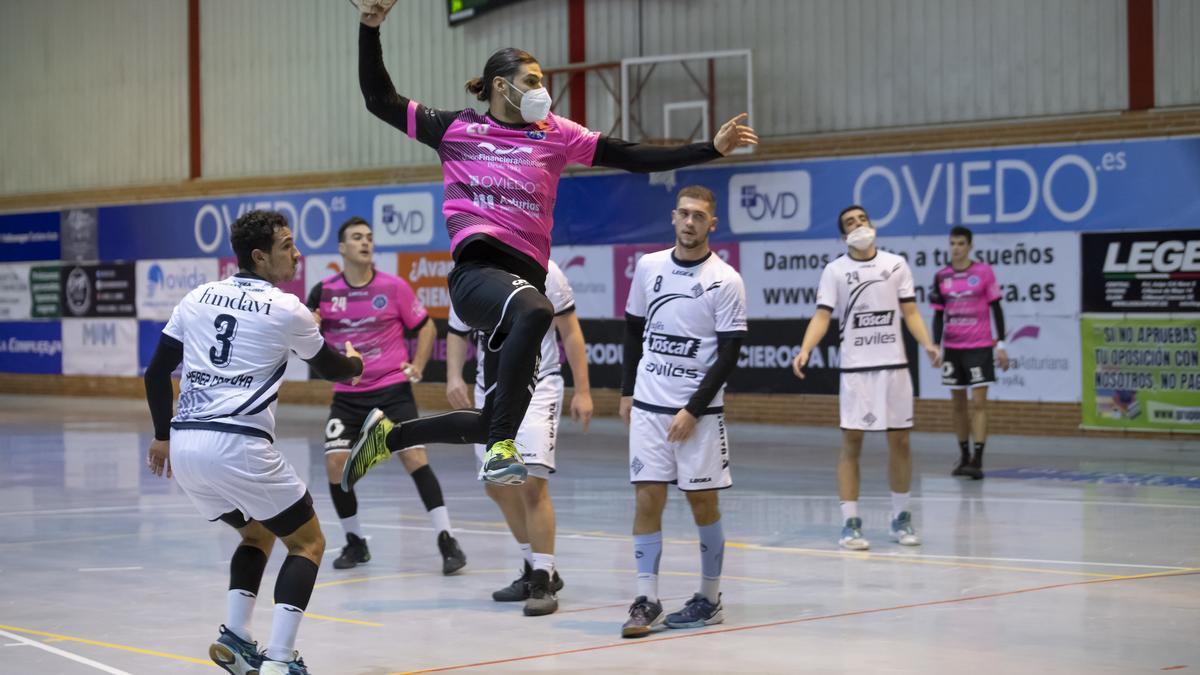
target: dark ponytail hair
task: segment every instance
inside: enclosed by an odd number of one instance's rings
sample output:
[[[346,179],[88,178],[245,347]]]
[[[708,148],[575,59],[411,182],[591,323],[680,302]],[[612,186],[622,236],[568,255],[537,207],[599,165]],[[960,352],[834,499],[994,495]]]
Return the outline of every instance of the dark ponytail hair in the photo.
[[[492,93],[492,82],[496,76],[511,80],[523,64],[539,63],[532,55],[525,51],[517,48],[509,47],[497,51],[490,56],[485,65],[482,77],[473,78],[466,83],[465,88],[468,93],[472,94],[480,101],[489,101]]]

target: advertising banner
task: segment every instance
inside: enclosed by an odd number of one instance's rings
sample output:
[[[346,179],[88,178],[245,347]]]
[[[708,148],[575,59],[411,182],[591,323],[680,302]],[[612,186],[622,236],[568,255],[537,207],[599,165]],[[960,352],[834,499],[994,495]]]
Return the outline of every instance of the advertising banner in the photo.
[[[51,265],[33,265],[30,270],[31,313],[33,318],[55,318],[62,315],[62,300],[61,267],[57,264]]]
[[[136,313],[138,318],[162,321],[169,319],[174,307],[194,288],[218,279],[218,258],[195,258],[191,259],[165,259],[136,261]]]
[[[1083,289],[1083,312],[1152,312],[1157,313],[1200,312],[1200,229],[1177,231],[1146,231],[1107,233],[1089,233],[1082,235],[1082,258],[1085,262]]]
[[[451,302],[447,282],[447,276],[454,265],[450,252],[428,251],[429,252],[395,254],[393,258],[396,262],[397,274],[411,286],[431,317],[438,319],[447,319]]]
[[[0,215],[0,262],[28,261],[58,260],[60,256],[60,215],[57,211]]]
[[[0,321],[15,321],[26,320],[31,317],[32,303],[32,295],[30,287],[30,272],[32,265],[28,263],[15,263],[11,264],[0,264]]]
[[[138,324],[137,319],[79,319],[67,318],[62,321],[62,373],[70,375],[136,376],[139,371],[138,357],[139,347]]]
[[[551,257],[560,267],[570,283],[575,299],[577,315],[581,318],[619,318],[613,316],[615,280],[613,274],[613,246],[561,246],[552,248]]]
[[[1082,365],[1079,347],[1079,320],[1074,317],[1010,315],[1006,312],[1006,350],[1010,360],[1010,369],[1004,372],[996,365],[996,382],[988,385],[988,398],[992,400],[1078,402],[1081,396],[1080,382]],[[951,390],[942,383],[942,371],[929,363],[927,358],[922,355],[920,369],[921,394],[923,398],[949,399]]]
[[[1084,316],[1081,321],[1083,388],[1083,423],[1084,427],[1184,431],[1200,433],[1200,318],[1168,318],[1128,315],[1122,317]]]
[[[60,322],[0,322],[0,372],[44,374],[62,374],[62,328]]]
[[[98,241],[98,217],[96,208],[89,209],[71,209],[62,211],[60,217],[60,237],[61,259],[65,262],[86,262],[99,260]]]
[[[133,263],[115,263],[111,264],[66,265],[61,268],[61,278],[64,316],[75,317],[134,317],[136,310],[135,267]]]

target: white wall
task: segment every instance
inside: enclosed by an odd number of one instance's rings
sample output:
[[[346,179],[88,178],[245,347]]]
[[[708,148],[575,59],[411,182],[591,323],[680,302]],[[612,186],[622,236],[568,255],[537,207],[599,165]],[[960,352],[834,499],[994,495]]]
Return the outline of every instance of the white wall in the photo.
[[[1155,4],[1155,105],[1159,107],[1200,104],[1200,4],[1194,0],[1158,0]]]
[[[135,0],[0,2],[0,194],[159,183],[186,178],[188,169],[186,103],[186,3]]]

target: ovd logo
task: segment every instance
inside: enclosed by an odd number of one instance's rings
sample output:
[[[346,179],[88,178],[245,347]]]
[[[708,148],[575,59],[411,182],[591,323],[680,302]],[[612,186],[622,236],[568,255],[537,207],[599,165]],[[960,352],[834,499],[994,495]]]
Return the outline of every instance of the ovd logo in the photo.
[[[773,232],[798,232],[808,230],[811,224],[811,176],[806,170],[748,173],[736,174],[730,179],[728,193],[731,229],[736,233]]]

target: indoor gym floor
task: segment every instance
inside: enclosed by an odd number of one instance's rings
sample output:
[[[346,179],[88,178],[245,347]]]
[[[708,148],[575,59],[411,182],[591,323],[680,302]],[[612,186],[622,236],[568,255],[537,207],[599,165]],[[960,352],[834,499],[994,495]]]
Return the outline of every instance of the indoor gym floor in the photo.
[[[494,604],[489,593],[515,577],[517,549],[476,479],[473,455],[468,447],[436,446],[429,451],[469,564],[461,576],[442,578],[432,532],[412,484],[396,461],[377,470],[359,485],[361,522],[371,539],[372,562],[343,572],[328,565],[344,540],[328,496],[320,440],[326,410],[315,406],[281,406],[278,416],[279,445],[311,487],[330,547],[297,645],[313,673],[359,674],[422,671],[741,673],[1123,673],[1200,670],[1200,441],[1093,439],[997,436],[989,443],[986,481],[964,482],[947,475],[958,449],[949,434],[914,434],[913,511],[924,546],[907,550],[887,541],[888,495],[883,437],[868,438],[862,466],[864,531],[873,544],[869,554],[837,550],[836,429],[731,424],[734,487],[720,494],[727,545],[722,586],[727,622],[704,629],[665,631],[637,641],[618,637],[635,586],[630,531],[633,505],[624,429],[615,419],[598,419],[587,436],[564,419],[552,492],[558,515],[558,565],[566,583],[557,615],[526,619],[519,604]],[[237,537],[226,525],[205,523],[173,482],[150,475],[143,459],[151,428],[144,403],[132,400],[3,396],[0,407],[0,673],[218,673],[205,654],[224,616],[228,561]],[[696,534],[683,498],[673,490],[665,516],[661,592],[670,612],[699,587]],[[269,631],[273,580],[283,554],[277,546],[263,583],[254,629],[261,642]]]

